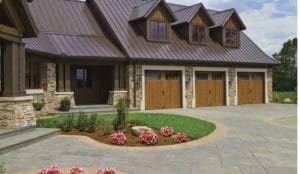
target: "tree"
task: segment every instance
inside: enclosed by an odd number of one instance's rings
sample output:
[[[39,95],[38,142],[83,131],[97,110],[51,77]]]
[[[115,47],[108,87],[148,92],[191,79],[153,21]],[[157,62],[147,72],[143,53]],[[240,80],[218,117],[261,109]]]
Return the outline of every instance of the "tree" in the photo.
[[[273,69],[273,89],[277,91],[288,91],[295,90],[297,87],[297,38],[291,39],[284,43],[282,48],[280,52],[278,53],[273,54],[273,57],[278,60],[279,60],[281,64],[279,66],[275,66]]]

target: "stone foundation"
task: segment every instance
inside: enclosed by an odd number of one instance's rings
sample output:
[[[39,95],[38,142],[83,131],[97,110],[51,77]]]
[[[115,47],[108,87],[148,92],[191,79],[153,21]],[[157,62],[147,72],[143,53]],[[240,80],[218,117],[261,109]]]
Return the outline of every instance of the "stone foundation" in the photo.
[[[108,104],[111,105],[115,105],[117,104],[119,99],[123,97],[127,97],[128,92],[126,91],[109,91],[109,95]]]
[[[36,125],[36,121],[33,106],[33,97],[29,96],[24,96],[26,97],[0,97],[0,128],[14,129],[18,128],[22,128],[30,126],[34,126]]]

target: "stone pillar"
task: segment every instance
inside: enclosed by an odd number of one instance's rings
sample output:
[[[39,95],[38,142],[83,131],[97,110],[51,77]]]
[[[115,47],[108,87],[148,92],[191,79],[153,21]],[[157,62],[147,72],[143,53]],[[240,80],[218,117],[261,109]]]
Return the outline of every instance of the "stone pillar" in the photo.
[[[229,82],[229,105],[235,105],[236,93],[236,85],[235,85],[237,82],[236,83],[237,79],[235,79],[235,68],[229,68],[228,74],[229,78],[228,76],[229,80],[228,78]]]
[[[109,91],[109,97],[108,104],[111,105],[115,105],[117,104],[119,99],[123,97],[127,97],[127,93],[129,92],[125,91]]]
[[[273,88],[272,84],[273,86],[272,79],[272,73],[273,75],[272,70],[272,68],[269,68],[267,71],[267,94],[269,102],[273,101]]]
[[[192,107],[193,100],[196,101],[196,100],[193,95],[193,68],[189,66],[185,68],[185,82],[186,90],[185,88],[186,92],[185,94],[186,100],[186,107],[188,108],[192,108],[193,106]],[[195,101],[194,103],[196,103]]]
[[[3,84],[3,96],[7,97],[24,96],[26,95],[25,86],[25,51],[24,44],[21,43],[9,42],[5,44],[4,48],[4,52],[3,69],[4,67],[3,79],[4,83]]]
[[[126,69],[127,73],[126,73],[128,76],[126,80],[127,82],[127,86],[128,96],[131,101],[131,106],[130,106],[131,108],[134,107],[135,103],[134,101],[135,101],[134,97],[135,97],[134,93],[135,87],[135,81],[134,70],[134,66],[132,65],[128,65]]]

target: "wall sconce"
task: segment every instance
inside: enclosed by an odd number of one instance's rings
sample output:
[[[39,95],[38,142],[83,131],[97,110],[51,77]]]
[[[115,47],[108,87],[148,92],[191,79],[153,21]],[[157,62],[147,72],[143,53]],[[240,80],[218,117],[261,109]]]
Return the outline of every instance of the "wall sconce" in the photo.
[[[142,75],[136,75],[136,79],[135,80],[137,84],[140,84],[142,79]]]

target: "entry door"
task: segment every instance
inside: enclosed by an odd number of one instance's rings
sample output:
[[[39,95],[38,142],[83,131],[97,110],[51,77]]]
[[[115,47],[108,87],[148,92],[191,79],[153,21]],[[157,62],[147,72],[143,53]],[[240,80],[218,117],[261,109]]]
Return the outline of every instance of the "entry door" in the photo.
[[[181,73],[177,71],[146,71],[145,74],[145,107],[147,110],[152,109],[173,108],[177,108],[181,107]]]
[[[256,73],[243,72],[239,72],[238,75],[238,104],[254,104],[263,103],[264,101],[264,73],[254,72]]]
[[[211,106],[218,106],[225,105],[225,73],[223,72],[196,72],[196,79],[195,83],[196,95],[196,107]]]

